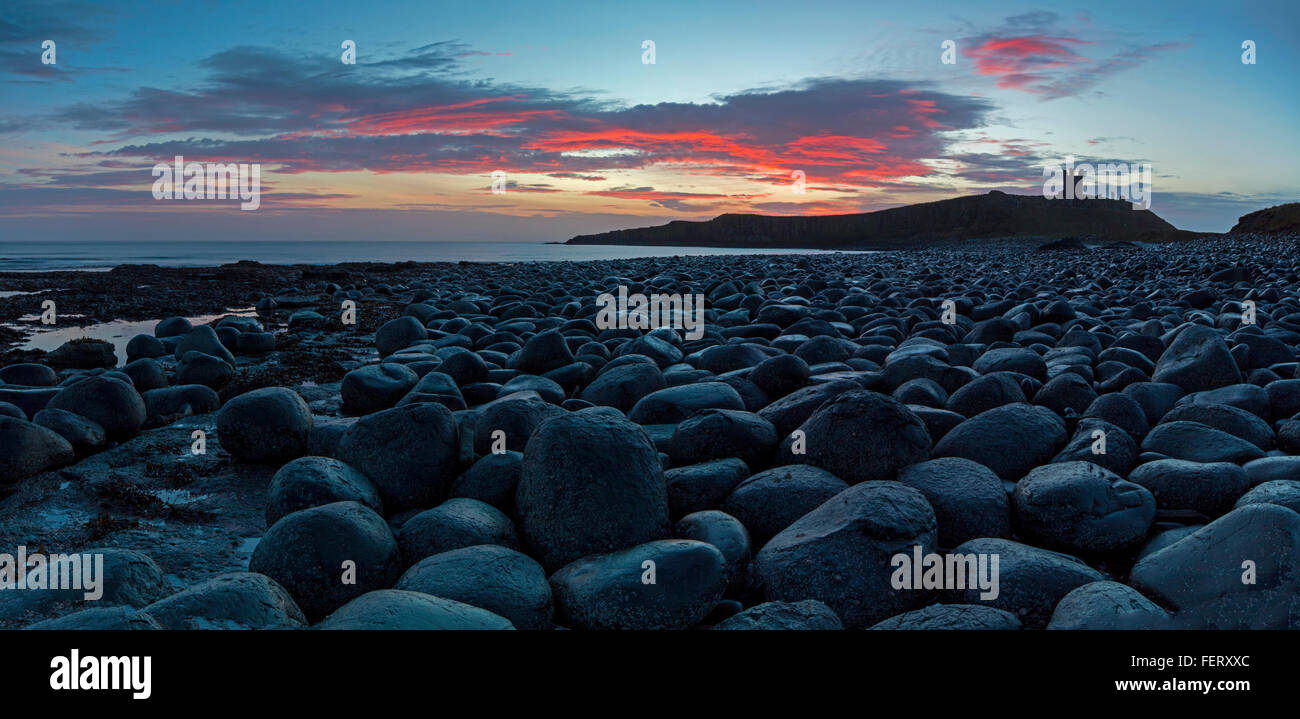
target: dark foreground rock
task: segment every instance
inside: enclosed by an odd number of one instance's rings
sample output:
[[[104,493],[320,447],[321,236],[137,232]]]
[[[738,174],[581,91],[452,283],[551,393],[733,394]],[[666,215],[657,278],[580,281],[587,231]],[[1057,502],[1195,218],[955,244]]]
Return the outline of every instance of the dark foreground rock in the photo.
[[[1000,243],[864,255],[679,257],[568,263],[267,266],[247,262],[215,269],[151,268],[6,278],[20,291],[59,287],[60,304],[94,302],[97,317],[170,318],[128,343],[125,368],[93,341],[52,353],[21,351],[0,359],[0,546],[106,547],[108,612],[61,592],[0,593],[0,626],[24,627],[54,618],[82,627],[301,627],[327,619],[329,627],[802,628],[1275,628],[1295,626],[1300,407],[1300,251],[1293,237],[1233,236],[1145,246],[1081,239],[1032,254]],[[596,296],[627,291],[705,298],[700,331],[606,322]],[[935,558],[978,570],[972,582],[926,582],[905,566]],[[253,306],[257,316],[181,317]],[[342,324],[339,306],[355,300],[358,324]],[[0,299],[1,314],[34,298]]]

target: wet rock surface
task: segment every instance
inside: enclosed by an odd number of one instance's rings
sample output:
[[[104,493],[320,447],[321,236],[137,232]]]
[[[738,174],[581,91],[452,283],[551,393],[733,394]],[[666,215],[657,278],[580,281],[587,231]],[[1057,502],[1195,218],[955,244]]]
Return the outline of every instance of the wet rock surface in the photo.
[[[75,342],[50,353],[9,351],[0,365],[0,552],[98,553],[104,560],[104,596],[52,590],[0,591],[0,627],[149,629],[274,628],[691,629],[1083,629],[1300,628],[1300,251],[1293,242],[1244,236],[1102,250],[925,250],[864,255],[691,257],[534,265],[419,264],[217,268],[210,284],[192,270],[120,268],[112,273],[25,274],[21,281],[59,287],[61,307],[95,295],[103,310],[95,317],[166,318],[116,356],[110,343]],[[706,298],[702,329],[598,325],[596,297],[624,286],[638,293],[698,293]],[[103,297],[107,280],[149,276],[159,289],[149,297]],[[0,300],[0,311],[18,315],[41,294]],[[199,322],[185,318],[230,307],[258,308]],[[356,301],[356,324],[344,324],[338,307]]]

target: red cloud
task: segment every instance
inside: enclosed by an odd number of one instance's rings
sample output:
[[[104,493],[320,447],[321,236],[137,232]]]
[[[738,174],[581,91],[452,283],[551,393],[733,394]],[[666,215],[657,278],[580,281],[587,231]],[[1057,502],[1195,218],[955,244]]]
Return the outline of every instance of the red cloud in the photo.
[[[975,61],[976,74],[998,76],[997,86],[1009,89],[1018,89],[1032,92],[1036,91],[1033,86],[1048,79],[1046,71],[1057,70],[1089,62],[1088,58],[1076,53],[1070,46],[1092,44],[1075,38],[1040,35],[1003,38],[992,37],[983,39],[973,46],[965,49],[962,53]]]
[[[413,108],[399,111],[360,116],[347,122],[348,132],[361,135],[389,135],[427,132],[461,134],[491,134],[500,128],[542,119],[561,119],[565,114],[559,110],[515,110],[483,107],[490,104],[523,100],[519,96],[482,98],[454,104]]]
[[[644,170],[676,174],[683,179],[644,196],[606,186],[595,197],[638,199],[671,208],[715,203],[736,204],[790,184],[792,171],[805,172],[809,196],[799,202],[828,201],[828,193],[850,193],[933,173],[926,159],[943,156],[948,141],[944,131],[977,128],[992,105],[984,100],[891,80],[822,78],[781,89],[734,93],[707,104],[673,103],[628,106],[540,89],[467,82],[454,78],[402,75],[361,82],[346,74],[322,88],[316,75],[294,59],[246,49],[226,53],[211,62],[218,72],[208,85],[189,93],[141,91],[120,102],[69,110],[68,119],[82,127],[129,136],[163,133],[178,136],[87,155],[152,160],[182,154],[210,161],[256,159],[269,173],[350,172],[476,175],[501,169],[513,176],[536,174],[598,182]],[[276,69],[249,80],[242,70],[251,58]],[[228,108],[219,102],[233,93],[247,100]],[[728,184],[694,184],[701,178],[726,178]],[[696,187],[719,194],[693,193]],[[218,133],[231,139],[209,139]]]

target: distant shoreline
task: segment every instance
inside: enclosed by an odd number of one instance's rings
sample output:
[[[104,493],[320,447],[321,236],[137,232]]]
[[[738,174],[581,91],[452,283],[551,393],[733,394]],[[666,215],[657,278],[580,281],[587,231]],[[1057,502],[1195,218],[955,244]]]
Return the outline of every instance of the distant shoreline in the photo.
[[[422,242],[405,241],[331,242],[309,243],[300,239],[219,243],[180,244],[145,241],[126,243],[88,241],[39,244],[0,241],[0,278],[6,275],[72,271],[105,272],[125,265],[196,269],[213,268],[244,262],[287,267],[296,265],[329,266],[362,263],[396,264],[405,262],[444,263],[500,263],[609,260],[657,257],[713,255],[817,254],[824,251],[789,248],[656,247],[574,246],[557,243],[529,242]],[[11,289],[0,279],[0,291]]]

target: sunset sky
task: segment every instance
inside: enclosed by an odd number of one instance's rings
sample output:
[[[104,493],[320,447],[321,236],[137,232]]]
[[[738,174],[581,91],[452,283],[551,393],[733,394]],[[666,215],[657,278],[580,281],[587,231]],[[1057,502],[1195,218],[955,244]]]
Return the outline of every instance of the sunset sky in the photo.
[[[1300,3],[1093,2],[1047,6],[1009,2],[568,2],[194,2],[30,3],[0,0],[0,239],[296,239],[563,240],[575,234],[738,212],[813,214],[861,212],[989,190],[1041,193],[1043,164],[1071,155],[1079,162],[1151,163],[1155,177],[1152,210],[1180,228],[1223,232],[1243,213],[1300,198],[1300,173],[1294,169],[1300,132]],[[155,201],[151,167],[181,154],[188,161],[262,163],[262,208],[242,213],[236,201]],[[56,42],[57,64],[41,64],[43,40]],[[505,194],[489,191],[496,169],[508,173]],[[1256,43],[1257,65],[1241,63],[1244,40]],[[343,40],[356,42],[356,64],[341,63]],[[956,63],[941,63],[943,41],[956,43]],[[644,40],[655,42],[655,64],[642,63]],[[806,175],[806,193],[793,192],[791,172]]]

